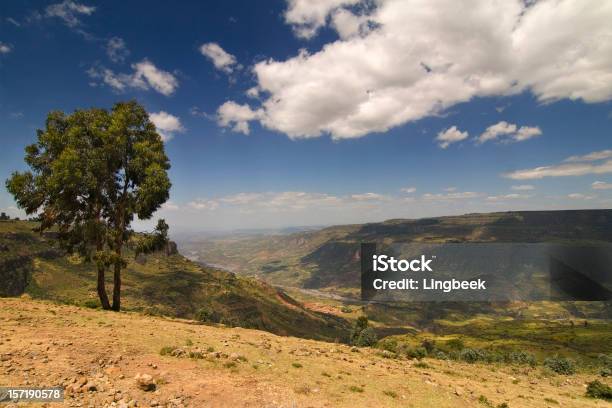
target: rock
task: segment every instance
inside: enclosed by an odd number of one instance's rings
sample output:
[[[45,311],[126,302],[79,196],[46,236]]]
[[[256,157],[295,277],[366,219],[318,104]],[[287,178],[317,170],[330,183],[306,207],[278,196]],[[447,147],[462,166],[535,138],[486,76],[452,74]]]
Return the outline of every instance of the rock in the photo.
[[[166,255],[169,256],[174,255],[178,253],[177,244],[173,241],[168,241],[168,242],[165,249]]]
[[[454,393],[455,391],[455,395],[460,396],[462,396],[464,393],[463,389],[460,387],[456,387]]]
[[[135,379],[136,383],[139,388],[145,391],[153,391],[156,389],[156,385],[154,380],[152,376],[148,374],[136,374]]]

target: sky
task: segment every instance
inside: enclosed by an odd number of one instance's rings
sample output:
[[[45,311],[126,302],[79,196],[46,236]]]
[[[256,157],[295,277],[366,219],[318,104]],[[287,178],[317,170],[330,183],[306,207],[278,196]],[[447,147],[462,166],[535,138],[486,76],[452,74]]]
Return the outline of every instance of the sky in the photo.
[[[165,142],[173,185],[169,201],[148,221],[136,221],[135,229],[148,229],[160,216],[167,220],[174,231],[205,231],[372,222],[384,220],[495,211],[612,208],[612,2],[604,0],[585,1],[329,0],[166,2],[134,1],[7,1],[0,2],[0,179],[5,180],[14,171],[26,170],[23,147],[33,142],[49,111],[98,107],[109,108],[118,101],[135,99],[144,105]],[[24,216],[4,187],[0,191],[0,210],[15,216]]]

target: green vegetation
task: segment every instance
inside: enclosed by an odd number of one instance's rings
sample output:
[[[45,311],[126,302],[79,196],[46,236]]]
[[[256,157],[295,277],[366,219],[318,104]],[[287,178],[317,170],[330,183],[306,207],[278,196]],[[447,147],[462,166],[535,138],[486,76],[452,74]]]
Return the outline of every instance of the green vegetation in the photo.
[[[352,345],[359,347],[369,347],[375,345],[377,341],[377,337],[375,332],[372,328],[368,326],[368,318],[365,316],[360,316],[355,323],[351,336],[350,340]]]
[[[304,366],[301,363],[297,362],[293,362],[292,365],[295,368],[301,368]]]
[[[97,293],[103,309],[121,310],[121,270],[127,265],[122,252],[130,234],[130,225],[134,218],[147,219],[168,199],[171,184],[167,172],[170,166],[162,140],[145,109],[134,101],[115,104],[110,112],[103,109],[78,110],[69,115],[56,111],[48,114],[44,130],[38,131],[36,143],[27,146],[25,160],[31,170],[20,173],[15,171],[6,182],[7,189],[14,197],[17,203],[28,215],[39,214],[41,221],[39,228],[41,232],[56,227],[58,240],[69,253],[77,253],[87,261],[94,260],[97,270]],[[113,267],[113,302],[111,307],[106,290],[105,271]]]
[[[394,391],[390,390],[386,390],[382,392],[384,393],[383,394],[390,397],[394,399],[398,398],[398,394]]]
[[[587,387],[586,396],[593,398],[601,399],[609,401],[612,401],[612,387],[609,386],[597,380],[588,383]]]
[[[352,392],[359,393],[363,393],[364,391],[364,389],[363,388],[358,386],[353,385],[349,387],[349,390]]]
[[[573,361],[569,359],[562,357],[556,356],[547,358],[544,362],[544,366],[548,368],[558,374],[567,375],[573,375],[576,371],[575,365]]]
[[[122,272],[122,310],[141,312],[145,314],[187,318],[209,322],[218,322],[226,325],[260,329],[279,334],[333,341],[337,339],[348,342],[350,326],[344,319],[307,309],[301,304],[279,290],[259,281],[211,268],[199,266],[178,254],[168,254],[163,250],[140,256],[141,260],[137,259],[134,248],[139,237],[135,235],[125,246],[124,253],[127,263]],[[0,248],[8,249],[0,252],[0,296],[16,296],[26,293],[33,297],[89,307],[98,306],[96,287],[97,273],[95,266],[78,256],[70,256],[57,249],[56,235],[53,231],[39,234],[37,222],[12,220],[0,223]]]

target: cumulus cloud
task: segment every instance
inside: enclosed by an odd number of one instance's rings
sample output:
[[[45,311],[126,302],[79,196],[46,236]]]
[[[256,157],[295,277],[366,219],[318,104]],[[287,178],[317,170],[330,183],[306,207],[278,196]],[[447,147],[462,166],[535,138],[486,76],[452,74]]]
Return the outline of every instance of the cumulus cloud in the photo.
[[[200,53],[212,61],[215,68],[229,74],[233,71],[234,67],[236,64],[236,58],[232,55],[228,53],[224,50],[216,43],[210,43],[201,44]]]
[[[528,185],[524,184],[525,185],[517,185],[511,186],[511,189],[517,191],[528,191],[533,190],[536,188],[532,185]]]
[[[161,210],[170,211],[178,211],[180,208],[181,207],[172,201],[168,201],[164,203],[163,203],[161,207]]]
[[[191,208],[195,210],[216,210],[219,206],[219,202],[215,200],[206,199],[202,198],[197,199],[189,202],[187,205]]]
[[[250,133],[249,122],[260,117],[263,112],[260,110],[254,111],[247,105],[240,105],[232,101],[228,101],[219,107],[217,111],[218,122],[220,126],[226,127],[231,126],[233,131],[247,135]]]
[[[175,133],[183,132],[185,130],[178,117],[175,116],[164,111],[162,111],[155,113],[150,113],[149,116],[151,121],[156,127],[163,141],[166,142],[172,139]]]
[[[253,111],[262,110],[262,114],[253,117],[266,127],[294,138],[307,138],[330,134],[334,139],[353,138],[379,132],[444,111],[454,105],[478,97],[509,95],[528,90],[544,103],[562,99],[581,100],[590,104],[612,99],[612,40],[612,2],[584,2],[568,0],[530,2],[519,0],[492,2],[487,0],[466,2],[451,0],[422,0],[362,2],[337,0],[323,1],[291,0],[284,18],[302,38],[312,37],[320,27],[330,24],[341,36],[312,53],[303,50],[287,60],[271,59],[257,63],[253,69],[258,88],[266,97]],[[536,129],[526,128],[516,134],[517,139],[524,140],[537,135]],[[356,34],[357,23],[366,17],[369,30]],[[348,24],[349,13],[354,14],[356,20]],[[363,4],[375,4],[368,8]]]
[[[519,170],[502,175],[508,178],[517,180],[540,179],[546,177],[581,176],[592,174],[603,174],[612,173],[612,160],[603,160],[609,158],[608,151],[593,152],[582,156],[572,156],[566,159],[560,164]],[[600,163],[593,163],[598,161]]]
[[[408,194],[416,192],[417,189],[414,187],[405,187],[400,189],[400,191],[404,193],[408,193]]]
[[[116,37],[111,37],[107,42],[105,47],[107,55],[112,62],[118,63],[123,62],[127,57],[130,53],[127,47],[125,42],[122,38]]]
[[[284,192],[266,192],[262,193],[248,192],[243,192],[214,199],[198,199],[188,203],[188,206],[196,210],[206,210],[213,211],[218,209],[222,206],[237,209],[242,209],[266,211],[293,211],[302,210],[308,208],[316,208],[333,206],[337,206],[344,202],[342,199],[335,196],[323,193],[317,193],[294,191],[286,191]]]
[[[489,127],[475,140],[480,144],[492,140],[502,139],[505,140],[510,139],[518,142],[527,140],[542,134],[542,132],[539,127],[535,127],[523,126],[519,128],[516,124],[512,124],[505,121],[501,121]]]
[[[387,200],[388,198],[387,196],[376,193],[368,192],[366,193],[358,194],[354,194],[350,196],[351,199],[357,201],[376,201]]]
[[[144,90],[152,89],[166,96],[172,95],[178,87],[179,84],[177,78],[172,74],[156,67],[153,63],[146,59],[132,65],[133,72],[128,74],[124,73],[117,73],[107,68],[100,66],[90,68],[87,72],[91,79],[99,80],[119,92],[126,90],[128,88],[132,88]]]
[[[435,140],[438,141],[441,148],[446,149],[450,144],[461,141],[465,139],[469,136],[467,131],[462,132],[458,130],[456,126],[452,126],[452,127],[439,132]]]
[[[90,15],[97,9],[93,6],[89,6],[70,0],[66,0],[62,2],[50,5],[45,10],[45,17],[55,17],[61,19],[68,27],[75,27],[81,24],[79,17],[82,15]]]
[[[337,10],[340,6],[353,5],[359,3],[359,0],[288,0],[288,7],[284,15],[286,22],[293,26],[294,32],[298,37],[306,39],[314,37],[319,29],[326,25],[328,17],[332,11]]]
[[[6,54],[12,51],[12,47],[9,45],[0,41],[0,54]]]
[[[612,183],[608,183],[601,181],[596,181],[592,183],[591,188],[597,190],[608,190],[612,189]]]

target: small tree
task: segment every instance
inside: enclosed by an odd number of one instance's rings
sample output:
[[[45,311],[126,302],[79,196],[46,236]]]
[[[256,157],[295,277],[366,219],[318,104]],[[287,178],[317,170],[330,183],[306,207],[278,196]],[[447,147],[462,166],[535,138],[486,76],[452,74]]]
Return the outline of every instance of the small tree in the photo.
[[[0,215],[0,220],[5,221],[10,219],[10,217],[6,215],[6,213],[5,212],[1,212]]]
[[[40,231],[57,226],[61,244],[70,252],[78,251],[87,260],[95,261],[97,268],[97,290],[103,309],[120,310],[121,270],[127,263],[123,258],[123,246],[129,237],[130,225],[135,215],[142,219],[148,219],[168,198],[171,185],[167,173],[170,166],[161,138],[144,108],[135,101],[116,103],[110,112],[102,109],[78,110],[69,115],[57,111],[49,113],[44,131],[39,129],[37,142],[26,147],[25,160],[31,171],[13,173],[6,183],[8,190],[27,214],[40,214]],[[111,307],[105,288],[105,271],[113,267],[113,303]]]
[[[376,334],[373,329],[369,326],[368,318],[365,316],[360,316],[355,323],[352,331],[350,340],[352,345],[362,347],[366,347],[375,345],[378,340]]]

